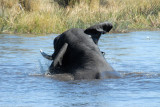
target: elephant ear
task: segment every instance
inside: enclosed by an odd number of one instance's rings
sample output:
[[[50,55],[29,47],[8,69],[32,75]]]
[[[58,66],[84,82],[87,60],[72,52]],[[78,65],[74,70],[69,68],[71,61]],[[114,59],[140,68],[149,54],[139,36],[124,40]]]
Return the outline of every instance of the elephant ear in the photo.
[[[84,33],[89,34],[87,35],[91,35],[92,38],[96,45],[97,43],[98,45],[98,41],[102,33],[103,34],[104,34],[108,32],[112,29],[113,25],[111,23],[107,22],[102,22],[104,23],[97,24],[90,27],[85,30]]]
[[[65,43],[59,51],[54,60],[54,67],[55,67],[59,64],[61,67],[62,63],[63,57],[66,52],[68,45],[68,43]]]

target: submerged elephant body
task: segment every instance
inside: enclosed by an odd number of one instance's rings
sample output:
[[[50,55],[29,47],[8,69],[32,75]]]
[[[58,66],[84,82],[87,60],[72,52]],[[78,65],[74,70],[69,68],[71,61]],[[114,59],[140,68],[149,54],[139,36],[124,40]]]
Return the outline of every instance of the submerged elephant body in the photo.
[[[106,22],[96,25],[92,26],[86,30],[75,28],[69,30],[56,37],[54,41],[54,49],[55,51],[51,57],[43,52],[41,52],[43,56],[46,56],[46,58],[53,60],[53,61],[49,68],[49,72],[52,74],[60,74],[67,73],[73,75],[74,80],[85,79],[92,79],[111,78],[119,78],[120,76],[107,62],[98,47],[98,41],[100,37],[103,33],[109,32],[112,27],[111,23]]]

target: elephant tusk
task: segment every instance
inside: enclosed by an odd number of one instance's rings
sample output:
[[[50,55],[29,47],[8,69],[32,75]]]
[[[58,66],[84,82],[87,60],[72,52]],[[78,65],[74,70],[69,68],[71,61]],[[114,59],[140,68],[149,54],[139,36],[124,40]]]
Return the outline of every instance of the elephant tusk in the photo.
[[[40,49],[40,53],[41,53],[43,57],[49,60],[53,60],[51,55],[49,55],[44,52]]]
[[[57,55],[54,60],[54,67],[56,67],[59,63],[59,65],[63,65],[62,64],[63,57],[66,52],[68,45],[68,43],[65,43],[62,47]]]

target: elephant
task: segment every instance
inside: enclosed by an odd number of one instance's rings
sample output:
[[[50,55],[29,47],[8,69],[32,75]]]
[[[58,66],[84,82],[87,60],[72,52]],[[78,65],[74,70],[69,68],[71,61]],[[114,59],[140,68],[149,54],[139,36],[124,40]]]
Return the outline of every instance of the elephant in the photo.
[[[110,31],[112,29],[113,25],[109,22],[104,22],[92,26],[86,29],[74,28],[68,30],[59,35],[55,38],[53,43],[54,47],[54,52],[51,56],[47,54],[41,50],[40,51],[43,57],[48,58],[46,59],[52,60],[52,62],[49,68],[49,72],[51,75],[58,74],[71,74],[74,80],[89,79],[97,79],[116,78],[120,78],[121,76],[118,72],[114,70],[112,66],[105,60],[103,53],[105,52],[101,52],[98,46],[98,42],[101,35],[106,33]]]

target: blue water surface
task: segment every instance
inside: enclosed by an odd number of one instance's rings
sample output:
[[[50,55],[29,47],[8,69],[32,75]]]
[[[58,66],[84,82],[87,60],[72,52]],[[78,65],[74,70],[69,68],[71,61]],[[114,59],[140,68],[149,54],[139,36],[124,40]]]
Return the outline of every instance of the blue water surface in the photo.
[[[99,44],[100,49],[106,53],[105,57],[108,62],[112,65],[114,69],[118,71],[123,77],[119,79],[90,80],[72,81],[60,81],[44,75],[51,62],[43,58],[40,54],[39,49],[43,50],[47,53],[52,54],[54,50],[53,49],[53,39],[58,35],[52,34],[46,36],[24,35],[0,34],[0,107],[67,107],[127,107],[160,107],[160,31],[140,31],[138,32],[125,33],[115,34],[110,34],[102,35]]]

